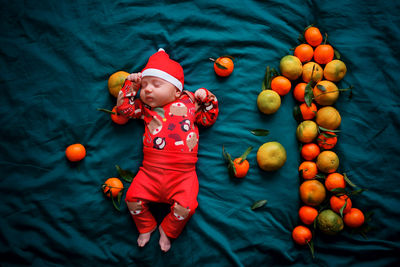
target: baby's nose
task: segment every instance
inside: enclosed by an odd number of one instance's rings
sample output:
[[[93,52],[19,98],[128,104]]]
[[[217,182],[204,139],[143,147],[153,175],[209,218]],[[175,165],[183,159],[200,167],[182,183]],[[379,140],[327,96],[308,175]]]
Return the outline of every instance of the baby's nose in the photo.
[[[152,87],[150,86],[146,86],[145,88],[141,88],[147,93],[151,93],[152,91]]]

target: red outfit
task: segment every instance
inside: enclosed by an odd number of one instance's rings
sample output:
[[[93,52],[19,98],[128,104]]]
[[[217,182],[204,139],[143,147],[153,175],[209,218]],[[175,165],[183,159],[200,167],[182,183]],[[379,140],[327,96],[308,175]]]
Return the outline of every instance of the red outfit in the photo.
[[[158,225],[147,207],[147,202],[161,202],[171,204],[171,212],[164,219],[161,226],[168,237],[177,238],[188,220],[194,213],[197,206],[198,182],[195,167],[197,160],[198,143],[199,135],[197,124],[210,127],[216,120],[218,115],[218,101],[206,88],[207,98],[200,103],[194,97],[193,93],[184,91],[179,99],[162,107],[152,108],[146,105],[139,99],[135,99],[129,93],[128,86],[124,86],[118,100],[117,111],[127,117],[143,119],[146,127],[143,137],[143,163],[128,190],[126,196],[127,203],[139,233],[148,233]],[[188,212],[184,216],[174,208],[177,203]],[[136,204],[139,200],[142,208],[139,210],[132,208],[131,202]]]

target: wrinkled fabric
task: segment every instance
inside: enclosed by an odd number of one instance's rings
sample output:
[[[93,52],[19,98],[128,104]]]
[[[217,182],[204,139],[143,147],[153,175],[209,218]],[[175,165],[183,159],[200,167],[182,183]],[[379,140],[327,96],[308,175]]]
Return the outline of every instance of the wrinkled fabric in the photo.
[[[400,4],[395,1],[224,1],[127,1],[123,0],[31,1],[0,1],[0,40],[0,138],[0,195],[0,253],[2,265],[65,266],[255,266],[305,266],[393,266],[398,265],[400,227],[398,223],[400,201],[399,158],[398,148],[400,119],[398,71],[399,67]],[[107,78],[116,71],[136,72],[141,70],[149,58],[160,46],[182,65],[185,75],[185,89],[193,92],[200,87],[207,88],[218,97],[220,113],[216,125],[200,131],[197,171],[199,183],[198,208],[168,253],[161,252],[158,244],[159,232],[155,231],[147,247],[137,248],[136,241],[138,234],[125,203],[121,203],[121,212],[116,211],[108,198],[103,196],[100,185],[108,178],[118,176],[115,164],[136,173],[142,161],[142,121],[133,121],[121,126],[112,122],[108,114],[101,112],[96,108],[112,108],[117,100],[108,93]],[[267,116],[258,111],[256,101],[267,65],[278,68],[280,59],[299,43],[297,38],[306,26],[313,23],[328,34],[329,41],[339,52],[348,69],[345,79],[339,83],[339,87],[355,86],[351,98],[344,91],[335,105],[342,115],[341,130],[335,150],[340,158],[340,168],[357,186],[369,189],[352,199],[353,207],[374,212],[368,239],[347,230],[332,238],[316,234],[314,241],[316,259],[312,259],[307,247],[296,246],[291,238],[291,230],[300,223],[297,212],[300,206],[298,168],[300,157],[295,134],[297,123],[291,114],[295,103],[291,93],[284,97],[277,113]],[[267,141],[279,141],[287,150],[287,161],[279,171],[269,173],[257,168],[256,149]],[[222,154],[222,145],[232,155],[239,156],[250,146],[255,147],[248,157],[251,167],[247,176],[241,180],[230,179]],[[229,78],[216,77],[210,59],[229,54],[235,57],[235,69]],[[65,159],[64,149],[72,143],[82,143],[87,149],[87,157],[79,163],[70,163]],[[256,200],[268,199],[267,206],[254,211],[249,208]],[[262,137],[251,135],[249,129],[269,129],[269,135]],[[162,213],[167,207],[150,207]]]

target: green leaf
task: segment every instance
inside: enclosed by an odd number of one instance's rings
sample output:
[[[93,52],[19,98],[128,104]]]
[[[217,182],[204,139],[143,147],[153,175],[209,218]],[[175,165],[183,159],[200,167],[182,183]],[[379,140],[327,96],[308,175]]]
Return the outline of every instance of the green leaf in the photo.
[[[327,138],[333,138],[338,136],[339,135],[328,133],[329,132],[324,132],[321,134]]]
[[[347,205],[347,202],[348,198],[346,198],[345,201],[344,205],[341,207],[340,211],[340,215],[343,219],[343,212]]]
[[[222,149],[223,155],[225,160],[228,161],[229,159],[227,154],[224,148],[224,146],[223,144]]]
[[[333,130],[329,129],[319,126],[319,129],[323,131],[336,132],[340,132],[340,130]]]
[[[272,68],[271,71],[272,74],[275,78],[275,76],[279,76],[281,74],[274,68]]]
[[[320,84],[318,84],[317,87],[318,89],[324,92],[326,92],[326,90],[325,86],[324,86]]]
[[[267,66],[262,86],[263,90],[270,89],[271,77],[271,73],[270,68],[271,67]]]
[[[111,194],[110,196],[111,200],[114,207],[117,211],[120,211],[119,205],[118,207],[113,197],[112,196]]]
[[[312,88],[310,84],[311,83],[308,83],[305,88],[305,102],[309,108],[311,106],[313,98],[314,97]]]
[[[121,204],[121,200],[123,195],[123,191],[121,190],[118,194],[117,196],[118,206]]]
[[[354,188],[357,187],[348,177],[346,174],[347,173],[343,173],[344,178],[347,183],[352,187]]]
[[[267,136],[269,134],[269,130],[261,129],[254,129],[250,131],[253,135],[258,136]]]
[[[346,189],[342,188],[335,188],[330,191],[336,194],[336,195],[340,195],[345,194],[347,193]]]
[[[234,167],[234,163],[230,154],[225,151],[224,146],[223,147],[223,154],[225,159],[227,163],[227,167],[230,177],[235,177],[236,173],[236,168]]]
[[[300,105],[296,105],[295,107],[294,105],[293,111],[293,115],[296,121],[299,122],[303,121],[303,118],[300,107],[298,106]]]
[[[215,62],[216,66],[221,69],[227,69],[227,67],[223,66],[223,65],[216,61]]]
[[[336,59],[340,60],[341,56],[341,55],[338,50],[334,49],[334,55]]]
[[[253,148],[252,146],[251,146],[247,148],[246,151],[239,157],[243,160],[240,161],[240,165],[245,159],[246,161],[247,156],[249,155]]]
[[[321,173],[317,173],[317,176],[316,174],[315,179],[326,179],[326,175]]]
[[[348,194],[349,196],[352,195],[358,195],[365,191],[367,191],[367,189],[364,189],[363,188],[356,190],[352,191]]]
[[[261,90],[262,88],[262,92],[263,91],[267,89],[266,86],[265,80],[263,80]]]
[[[128,170],[124,170],[119,167],[121,166],[115,165],[116,168],[118,172],[120,177],[127,182],[132,182],[132,181],[134,178],[135,174],[132,172]]]
[[[307,242],[307,244],[309,248],[313,259],[315,258],[314,251],[314,247],[313,240],[309,240],[311,241]]]
[[[255,202],[251,207],[252,211],[253,210],[263,207],[266,203],[267,205],[267,200],[259,200]]]

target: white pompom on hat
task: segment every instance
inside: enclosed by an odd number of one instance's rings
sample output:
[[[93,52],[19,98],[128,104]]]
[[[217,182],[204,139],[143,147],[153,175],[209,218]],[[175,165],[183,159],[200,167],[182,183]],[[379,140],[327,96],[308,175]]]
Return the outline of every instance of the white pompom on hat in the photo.
[[[157,77],[165,80],[169,82],[175,86],[181,91],[183,90],[184,82],[184,76],[183,69],[179,63],[171,59],[164,49],[160,48],[159,50],[150,57],[145,67],[142,71],[142,77],[151,76]]]

